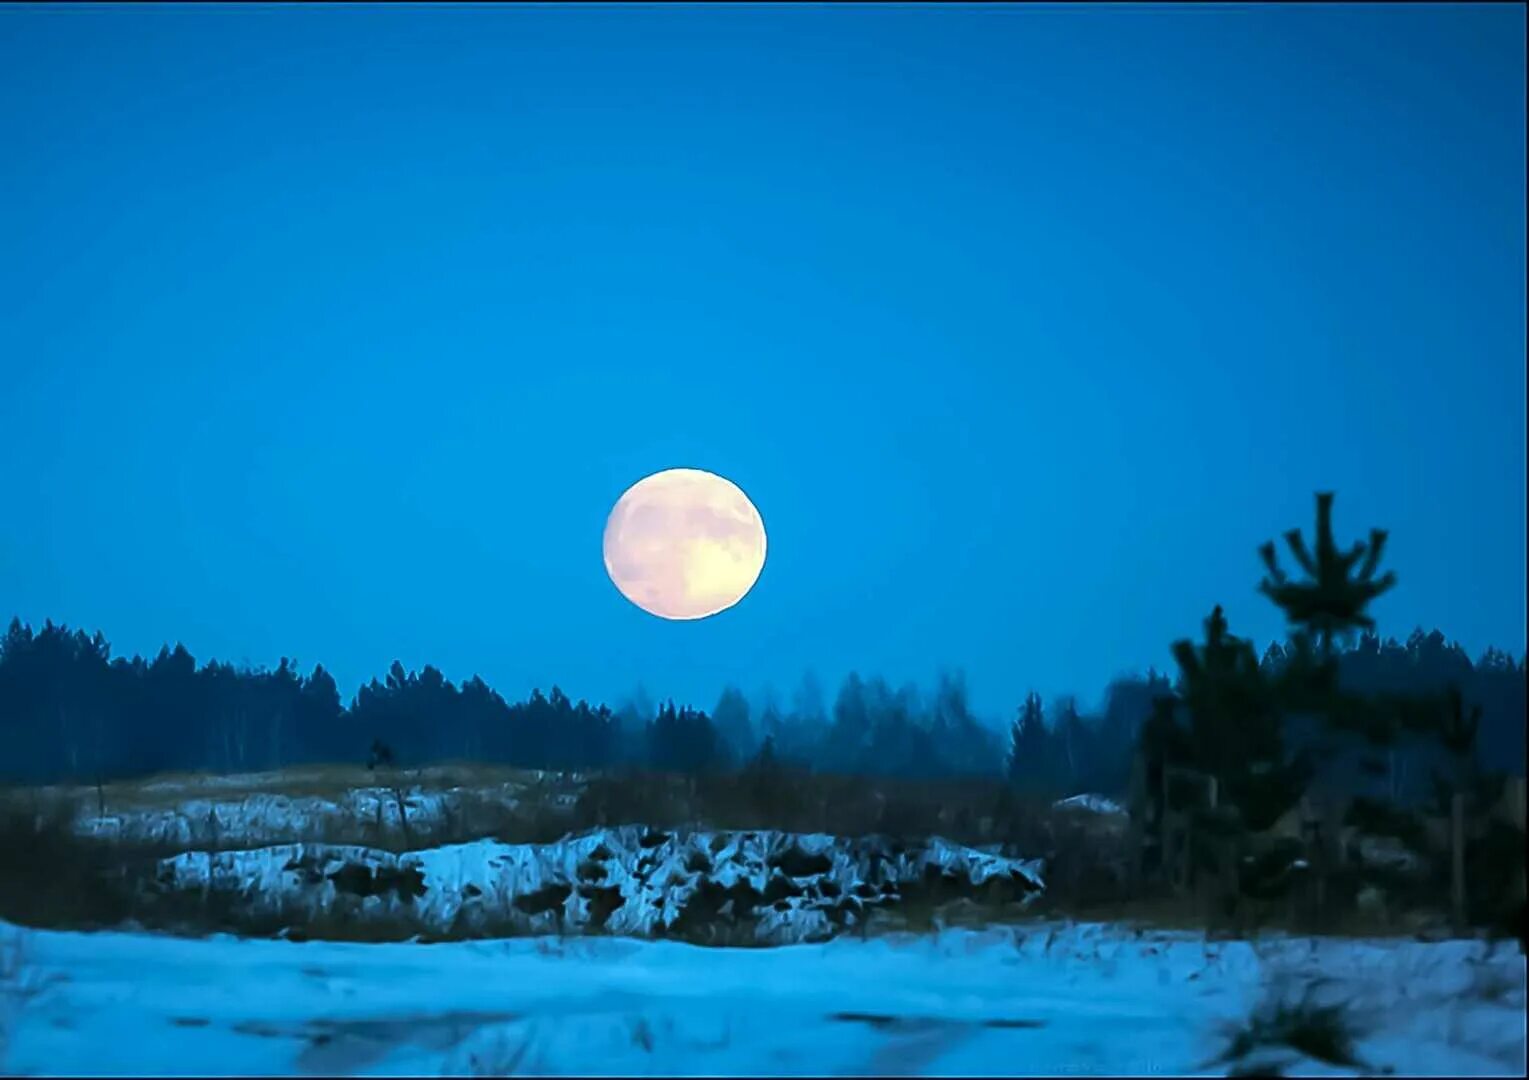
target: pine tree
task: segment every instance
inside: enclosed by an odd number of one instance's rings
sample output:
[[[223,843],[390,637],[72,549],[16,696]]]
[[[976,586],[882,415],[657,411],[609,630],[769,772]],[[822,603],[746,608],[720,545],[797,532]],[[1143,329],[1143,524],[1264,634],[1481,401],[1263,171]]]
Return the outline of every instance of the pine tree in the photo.
[[[1287,757],[1284,744],[1284,717],[1277,691],[1262,668],[1250,642],[1231,636],[1222,608],[1218,605],[1205,621],[1205,643],[1198,647],[1186,639],[1175,643],[1172,651],[1180,667],[1181,698],[1189,725],[1179,738],[1166,726],[1178,724],[1170,705],[1152,730],[1160,758],[1172,747],[1176,756],[1187,753],[1187,760],[1175,761],[1217,779],[1221,802],[1238,808],[1246,824],[1257,831],[1268,827],[1299,798],[1311,773],[1304,756]]]
[[[1019,711],[1011,728],[1007,770],[1010,782],[1019,787],[1035,787],[1041,785],[1048,772],[1049,741],[1044,719],[1042,702],[1039,694],[1031,691]]]
[[[1055,766],[1058,776],[1065,779],[1066,785],[1071,789],[1076,790],[1088,774],[1089,746],[1089,732],[1078,712],[1075,699],[1069,696],[1056,701],[1053,706],[1052,740],[1054,745]]]
[[[1445,694],[1438,727],[1439,741],[1453,760],[1453,786],[1456,791],[1466,791],[1476,777],[1475,758],[1476,743],[1483,711],[1479,705],[1466,706],[1460,687],[1453,683]]]
[[[736,761],[746,761],[755,751],[758,741],[752,726],[748,701],[738,688],[730,686],[724,689],[712,713],[712,721]]]
[[[1316,549],[1314,555],[1307,547],[1298,528],[1284,534],[1288,547],[1308,579],[1298,582],[1289,580],[1277,564],[1275,544],[1270,540],[1258,550],[1269,572],[1260,585],[1260,590],[1282,608],[1290,622],[1315,638],[1326,655],[1331,652],[1333,642],[1357,629],[1373,630],[1375,623],[1366,613],[1367,605],[1395,585],[1397,576],[1389,571],[1378,578],[1374,577],[1388,536],[1383,529],[1371,529],[1369,542],[1359,541],[1347,552],[1340,551],[1333,537],[1331,515],[1334,493],[1317,493]]]

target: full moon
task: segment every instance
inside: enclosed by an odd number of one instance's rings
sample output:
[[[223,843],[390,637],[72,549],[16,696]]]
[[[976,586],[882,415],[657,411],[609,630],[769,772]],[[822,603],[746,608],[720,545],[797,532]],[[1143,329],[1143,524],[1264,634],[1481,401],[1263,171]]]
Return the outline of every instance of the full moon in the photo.
[[[649,475],[628,488],[617,501],[608,518],[603,539],[604,564],[613,583],[628,600],[653,615],[672,620],[693,620],[708,617],[735,605],[752,589],[765,562],[766,538],[761,515],[741,489],[721,476],[697,469],[676,468]]]

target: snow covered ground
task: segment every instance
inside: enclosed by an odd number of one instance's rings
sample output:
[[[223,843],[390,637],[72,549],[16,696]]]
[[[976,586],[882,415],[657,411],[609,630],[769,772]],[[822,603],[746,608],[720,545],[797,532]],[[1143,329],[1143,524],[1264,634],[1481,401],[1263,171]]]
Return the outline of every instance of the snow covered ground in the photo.
[[[135,844],[186,850],[251,848],[298,842],[373,843],[379,839],[440,838],[443,833],[495,835],[508,816],[530,806],[555,812],[572,810],[587,780],[584,774],[442,766],[409,771],[394,788],[365,773],[365,781],[346,770],[297,767],[270,773],[180,776],[108,787],[104,793],[90,787],[36,789],[39,795],[72,805],[77,812],[72,825],[80,835]],[[1098,794],[1079,794],[1055,803],[1055,810],[1100,818],[1123,828],[1129,816],[1121,805]]]
[[[0,1002],[0,1071],[22,1074],[710,1074],[1225,1074],[1226,1025],[1241,1023],[1272,993],[1316,984],[1334,1000],[1352,1000],[1361,1032],[1356,1051],[1371,1072],[1523,1075],[1525,960],[1511,944],[1488,956],[1484,943],[1281,939],[1257,945],[1099,925],[1036,925],[759,949],[723,949],[610,938],[535,938],[487,942],[367,945],[218,938],[198,940],[139,934],[0,931],[23,942]],[[1289,1053],[1291,1072],[1339,1074],[1358,1072],[1327,1067]]]
[[[242,847],[355,834],[368,829],[379,835],[402,834],[400,805],[416,835],[427,834],[474,812],[513,812],[526,796],[522,785],[504,785],[431,791],[409,786],[398,791],[381,787],[355,787],[324,795],[296,795],[275,791],[240,791],[219,795],[209,788],[181,796],[171,788],[163,805],[123,807],[104,814],[84,811],[74,825],[79,834],[107,839],[182,847]],[[554,799],[541,796],[543,802],[558,806],[569,804],[575,796],[560,792]]]
[[[580,772],[558,773],[461,762],[390,772],[338,765],[291,766],[271,772],[230,774],[180,774],[95,786],[49,786],[13,792],[43,805],[69,807],[73,812],[73,828],[83,835],[141,845],[186,849],[248,847],[303,841],[358,843],[435,836],[465,831],[487,836],[527,807],[546,811],[571,810],[589,778]]]

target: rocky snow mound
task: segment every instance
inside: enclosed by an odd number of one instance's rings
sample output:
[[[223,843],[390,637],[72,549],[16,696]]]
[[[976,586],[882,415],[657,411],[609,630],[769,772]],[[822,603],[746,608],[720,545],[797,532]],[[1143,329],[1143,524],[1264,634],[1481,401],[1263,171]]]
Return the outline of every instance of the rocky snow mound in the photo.
[[[213,900],[236,921],[289,927],[293,933],[335,917],[348,924],[405,925],[424,935],[451,937],[577,932],[767,945],[822,940],[863,921],[872,911],[920,898],[935,901],[969,898],[998,903],[1027,903],[1043,890],[1041,860],[1014,860],[935,839],[914,843],[775,832],[657,831],[638,825],[598,830],[547,844],[504,844],[490,840],[397,854],[370,848],[295,843],[244,851],[189,852],[160,861],[144,900],[185,912],[185,903]]]

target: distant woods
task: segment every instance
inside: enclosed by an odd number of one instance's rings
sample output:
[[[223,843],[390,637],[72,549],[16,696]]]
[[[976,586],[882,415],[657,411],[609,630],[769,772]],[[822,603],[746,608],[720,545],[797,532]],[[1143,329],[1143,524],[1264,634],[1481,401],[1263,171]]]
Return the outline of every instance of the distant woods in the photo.
[[[457,686],[431,665],[409,672],[397,661],[344,706],[333,678],[320,664],[304,675],[285,657],[274,669],[252,669],[211,661],[199,666],[184,646],[164,647],[154,659],[111,657],[107,640],[47,622],[39,632],[14,619],[0,643],[0,781],[91,783],[164,771],[252,771],[299,763],[365,761],[373,768],[410,767],[454,758],[560,771],[630,767],[686,774],[745,766],[915,779],[1002,774],[1017,788],[1038,793],[1123,793],[1168,763],[1214,776],[1251,819],[1273,818],[1319,773],[1351,789],[1382,777],[1390,801],[1415,801],[1440,770],[1460,776],[1477,765],[1523,773],[1526,663],[1494,648],[1474,662],[1440,633],[1415,631],[1405,643],[1377,637],[1366,606],[1397,583],[1391,571],[1376,576],[1387,536],[1381,529],[1343,551],[1332,537],[1332,494],[1318,494],[1314,547],[1294,528],[1284,538],[1304,578],[1292,581],[1280,567],[1272,541],[1257,549],[1267,571],[1258,589],[1286,613],[1291,636],[1257,656],[1251,642],[1231,636],[1219,605],[1205,622],[1205,643],[1176,642],[1170,650],[1180,672],[1174,681],[1154,672],[1111,683],[1097,715],[1084,715],[1070,696],[1047,705],[1033,692],[1021,704],[1005,736],[973,716],[961,678],[942,676],[932,694],[850,674],[831,704],[809,675],[784,707],[772,693],[754,704],[735,688],[726,688],[710,713],[671,701],[656,707],[640,693],[617,709],[572,700],[558,688],[510,703],[476,675]]]
[[[559,687],[511,703],[477,676],[455,685],[433,666],[407,672],[398,661],[344,705],[333,677],[320,664],[304,675],[286,658],[273,669],[237,668],[214,660],[200,666],[183,646],[165,647],[153,659],[112,657],[106,639],[49,622],[37,631],[14,619],[0,644],[0,780],[91,783],[167,771],[252,771],[310,762],[363,761],[374,768],[410,767],[441,760],[476,760],[547,770],[594,770],[629,767],[684,773],[743,766],[751,762],[917,777],[997,771],[1002,755],[999,738],[972,718],[959,682],[945,679],[933,700],[925,704],[911,687],[894,693],[880,680],[847,679],[830,710],[815,683],[806,678],[786,710],[769,701],[755,707],[738,689],[728,688],[710,712],[666,702],[628,701],[617,710],[570,699]]]
[[[1031,693],[1002,734],[972,714],[960,679],[942,678],[931,694],[851,674],[829,703],[819,684],[807,677],[785,704],[770,696],[755,702],[729,687],[710,711],[635,699],[615,709],[572,700],[558,688],[511,703],[477,676],[455,685],[432,666],[408,672],[397,662],[344,705],[334,678],[320,665],[303,674],[285,658],[273,669],[249,669],[211,660],[201,665],[181,646],[163,649],[153,659],[112,657],[106,639],[48,623],[37,631],[14,620],[0,643],[0,779],[22,782],[101,782],[165,771],[252,771],[310,762],[364,762],[381,745],[400,768],[456,758],[543,769],[588,770],[633,767],[688,773],[760,763],[831,772],[914,778],[1004,774],[1022,789],[1064,794],[1086,791],[1122,793],[1128,782],[1137,738],[1160,700],[1204,697],[1205,690],[1154,673],[1113,682],[1096,714],[1082,715],[1072,698],[1046,703]],[[1466,711],[1479,710],[1476,751],[1496,766],[1522,769],[1525,668],[1496,649],[1474,662],[1441,634],[1417,631],[1404,643],[1367,635],[1337,656],[1344,684],[1376,693],[1417,694],[1458,687]],[[1293,646],[1275,645],[1256,666],[1267,674],[1287,663]],[[1377,743],[1393,767],[1408,747]],[[1411,775],[1427,778],[1422,764]]]

